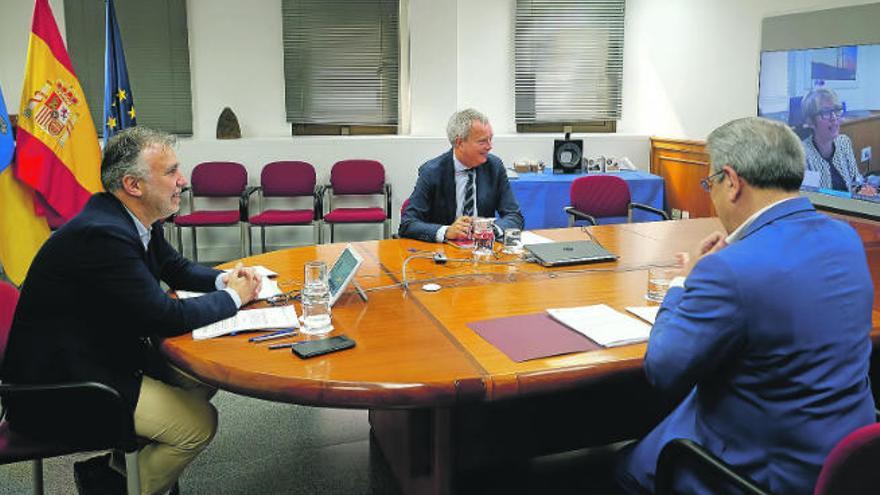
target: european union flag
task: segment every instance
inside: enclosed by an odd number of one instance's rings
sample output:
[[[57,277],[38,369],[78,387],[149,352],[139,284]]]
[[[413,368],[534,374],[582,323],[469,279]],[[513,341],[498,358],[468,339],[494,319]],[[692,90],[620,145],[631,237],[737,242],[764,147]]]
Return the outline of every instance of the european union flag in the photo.
[[[136,115],[133,98],[129,81],[125,58],[114,7],[112,0],[106,0],[106,38],[105,71],[104,118],[104,145],[116,133],[123,129],[136,125]]]

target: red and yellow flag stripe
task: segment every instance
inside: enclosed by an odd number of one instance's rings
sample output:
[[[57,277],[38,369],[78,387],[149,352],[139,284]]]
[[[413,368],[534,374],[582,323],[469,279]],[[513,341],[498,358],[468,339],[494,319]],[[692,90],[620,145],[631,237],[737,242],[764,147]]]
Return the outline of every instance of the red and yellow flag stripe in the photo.
[[[79,212],[92,193],[100,191],[100,167],[101,153],[94,124],[82,90],[62,40],[47,0],[36,0],[28,51],[18,125],[15,176],[35,190],[38,213],[43,202],[66,221]]]

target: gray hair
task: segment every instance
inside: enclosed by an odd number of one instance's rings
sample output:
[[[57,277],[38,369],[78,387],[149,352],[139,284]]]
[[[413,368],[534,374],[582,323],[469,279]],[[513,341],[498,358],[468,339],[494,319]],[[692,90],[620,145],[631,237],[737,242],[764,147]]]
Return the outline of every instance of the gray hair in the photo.
[[[755,187],[765,189],[781,189],[787,191],[797,191],[803,180],[805,165],[805,154],[800,141],[791,129],[782,123],[758,117],[746,117],[729,122],[712,131],[706,141],[713,173],[720,171],[724,165],[730,165],[746,182]]]
[[[823,87],[819,87],[812,90],[803,97],[801,105],[801,110],[805,119],[811,119],[820,113],[820,107],[822,103],[826,101],[830,102],[835,106],[841,106],[837,93],[831,89]]]
[[[148,164],[143,160],[141,155],[142,151],[153,146],[159,146],[165,148],[173,148],[176,144],[176,136],[141,126],[126,129],[111,137],[104,150],[101,166],[101,182],[106,191],[111,192],[121,189],[123,185],[122,181],[125,176],[132,176],[142,180],[147,178],[150,173]]]
[[[473,121],[478,121],[485,125],[489,125],[489,120],[484,114],[472,108],[468,108],[457,112],[451,116],[447,126],[447,134],[450,144],[454,147],[458,137],[465,141],[469,135]]]

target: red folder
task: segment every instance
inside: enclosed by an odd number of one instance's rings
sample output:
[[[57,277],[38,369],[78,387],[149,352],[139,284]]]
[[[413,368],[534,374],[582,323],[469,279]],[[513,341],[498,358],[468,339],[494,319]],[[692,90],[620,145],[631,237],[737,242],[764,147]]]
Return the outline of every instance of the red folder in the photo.
[[[514,361],[518,362],[570,353],[602,349],[599,345],[581,334],[574,331],[542,312],[541,313],[486,320],[468,323],[467,326]]]

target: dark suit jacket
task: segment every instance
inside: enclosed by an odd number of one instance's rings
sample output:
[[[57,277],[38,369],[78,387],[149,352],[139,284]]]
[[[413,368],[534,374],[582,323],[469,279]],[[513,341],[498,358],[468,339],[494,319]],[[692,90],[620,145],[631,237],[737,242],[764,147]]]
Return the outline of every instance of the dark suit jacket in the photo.
[[[651,333],[645,358],[645,372],[651,384],[673,397],[688,394],[684,402],[631,451],[623,467],[643,488],[653,488],[657,459],[663,446],[675,437],[696,440],[734,468],[775,493],[811,494],[823,462],[833,446],[853,430],[874,422],[874,404],[868,379],[873,285],[862,242],[850,226],[816,212],[805,197],[782,202],[763,213],[744,230],[739,240],[696,263],[683,288],[671,288],[664,300]],[[722,493],[718,490],[702,486],[684,472],[676,476],[676,493]]]
[[[451,150],[421,165],[419,172],[419,176],[407,207],[403,213],[399,229],[399,236],[431,242],[435,242],[436,232],[441,226],[450,225],[455,221],[457,204],[454,172],[453,152]],[[495,217],[497,212],[499,217],[495,224],[502,229],[514,228],[523,229],[524,220],[512,191],[501,159],[490,154],[487,161],[476,168],[477,215],[481,217]]]
[[[89,200],[83,211],[51,236],[38,252],[24,282],[13,322],[1,377],[13,383],[44,383],[74,381],[97,381],[117,389],[134,410],[139,393],[142,374],[147,373],[161,379],[161,369],[148,340],[150,336],[174,336],[234,315],[237,310],[229,294],[215,290],[215,280],[220,271],[197,265],[179,255],[164,238],[161,223],[152,224],[152,236],[146,253],[131,218],[120,201],[109,193],[98,193]],[[71,411],[59,412],[60,404],[18,399],[4,401],[12,426],[23,431],[46,427],[47,413],[56,423],[63,418],[83,420],[83,416]],[[180,300],[170,298],[158,284],[161,279],[172,288],[211,292],[203,297]],[[89,410],[90,405],[79,400],[73,407]]]

